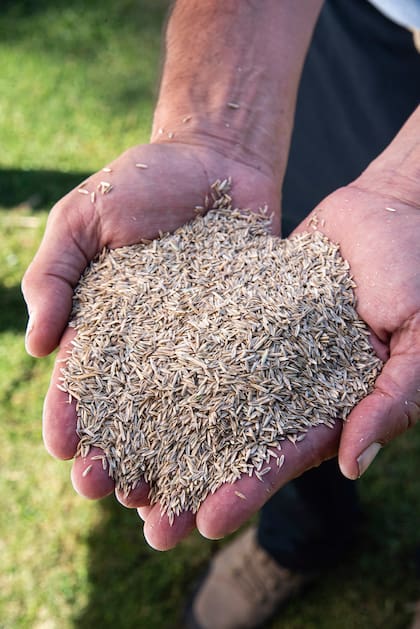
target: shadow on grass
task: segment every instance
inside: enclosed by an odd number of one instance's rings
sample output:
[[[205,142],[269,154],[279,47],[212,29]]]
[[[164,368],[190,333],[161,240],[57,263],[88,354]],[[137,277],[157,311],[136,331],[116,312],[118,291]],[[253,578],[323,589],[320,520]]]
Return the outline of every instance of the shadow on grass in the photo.
[[[78,629],[88,629],[98,625],[105,629],[120,627],[127,629],[146,627],[150,629],[174,629],[181,626],[183,606],[192,585],[215,544],[193,535],[174,550],[163,553],[151,549],[144,541],[141,522],[134,510],[125,509],[111,496],[100,502],[101,523],[92,530],[89,536],[89,562],[88,567],[90,588],[87,606],[74,621]]]
[[[92,173],[68,173],[51,170],[33,170],[11,169],[0,169],[0,206],[8,208],[15,208],[21,205],[27,205],[32,209],[47,208],[51,206],[63,196],[76,186]]]

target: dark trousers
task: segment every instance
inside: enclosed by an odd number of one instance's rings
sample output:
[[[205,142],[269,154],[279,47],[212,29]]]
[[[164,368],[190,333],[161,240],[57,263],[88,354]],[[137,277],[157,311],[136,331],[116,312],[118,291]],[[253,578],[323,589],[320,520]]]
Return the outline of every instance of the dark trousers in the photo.
[[[365,0],[327,0],[321,13],[306,61],[299,90],[291,149],[283,190],[283,236],[287,236],[317,203],[334,190],[352,181],[389,143],[420,102],[420,55],[414,46],[412,33],[390,21]],[[340,475],[337,462],[333,460],[309,471],[277,492],[261,511],[258,533],[259,543],[284,566],[299,570],[313,570],[336,561],[346,549],[353,538],[360,518],[360,512],[355,484]]]

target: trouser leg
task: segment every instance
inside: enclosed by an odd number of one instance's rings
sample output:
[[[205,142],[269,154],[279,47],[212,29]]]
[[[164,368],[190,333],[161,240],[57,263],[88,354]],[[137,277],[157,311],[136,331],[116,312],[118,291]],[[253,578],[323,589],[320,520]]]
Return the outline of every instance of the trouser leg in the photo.
[[[344,552],[354,538],[360,518],[360,512],[355,483],[343,477],[339,469],[335,458],[307,472],[281,489],[266,503],[261,512],[258,530],[258,540],[261,546],[283,566],[294,570],[311,571],[330,564]]]

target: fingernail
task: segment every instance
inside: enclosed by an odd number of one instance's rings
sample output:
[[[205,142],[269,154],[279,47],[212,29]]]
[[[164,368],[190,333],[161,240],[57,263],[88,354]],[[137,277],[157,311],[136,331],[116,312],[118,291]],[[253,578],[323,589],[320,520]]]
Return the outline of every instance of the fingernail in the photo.
[[[369,447],[365,449],[362,453],[357,459],[358,466],[359,470],[359,477],[365,472],[377,455],[382,446],[379,442],[373,442]]]

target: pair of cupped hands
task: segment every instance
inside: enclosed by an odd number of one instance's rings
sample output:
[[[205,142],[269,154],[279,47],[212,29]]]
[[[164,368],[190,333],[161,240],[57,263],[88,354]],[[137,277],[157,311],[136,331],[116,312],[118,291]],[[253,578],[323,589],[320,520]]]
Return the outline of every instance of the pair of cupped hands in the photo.
[[[308,469],[337,454],[343,475],[355,480],[364,472],[381,447],[414,424],[420,416],[420,201],[409,180],[387,168],[386,161],[370,168],[357,180],[327,197],[312,213],[316,213],[318,228],[340,246],[342,254],[349,262],[355,282],[358,313],[370,328],[373,347],[385,364],[373,392],[356,406],[345,423],[337,421],[334,428],[316,427],[297,446],[285,441],[282,447],[286,462],[280,469],[276,466],[260,480],[246,476],[233,485],[225,485],[205,500],[197,514],[186,512],[177,517],[172,527],[157,505],[148,505],[148,487],[142,483],[127,497],[116,491],[117,499],[127,507],[136,508],[144,523],[144,534],[151,547],[163,550],[173,547],[196,527],[204,537],[219,538],[235,530],[263,505],[276,490]],[[99,171],[88,179],[84,188],[93,192],[104,179],[113,187],[107,194],[86,195],[74,190],[67,195],[51,210],[42,242],[23,279],[23,291],[30,315],[26,340],[28,353],[40,357],[59,349],[44,407],[43,434],[48,452],[61,459],[69,459],[75,456],[78,440],[76,432],[76,407],[57,387],[62,361],[66,356],[75,331],[67,327],[74,288],[87,264],[105,246],[112,248],[130,245],[175,229],[195,217],[194,206],[201,205],[215,179],[231,176],[234,207],[257,209],[266,205],[274,212],[273,233],[280,233],[280,220],[275,210],[280,206],[278,185],[269,174],[229,158],[212,149],[178,143],[155,143],[131,148],[109,165],[110,172]],[[79,493],[94,500],[114,492],[114,484],[98,459],[90,460],[99,453],[93,449],[85,460],[75,457],[72,470],[72,482]],[[295,232],[312,230],[310,213]],[[90,463],[93,469],[85,477],[82,472]],[[135,163],[147,163],[148,169],[136,168]],[[241,492],[247,499],[237,499]]]

